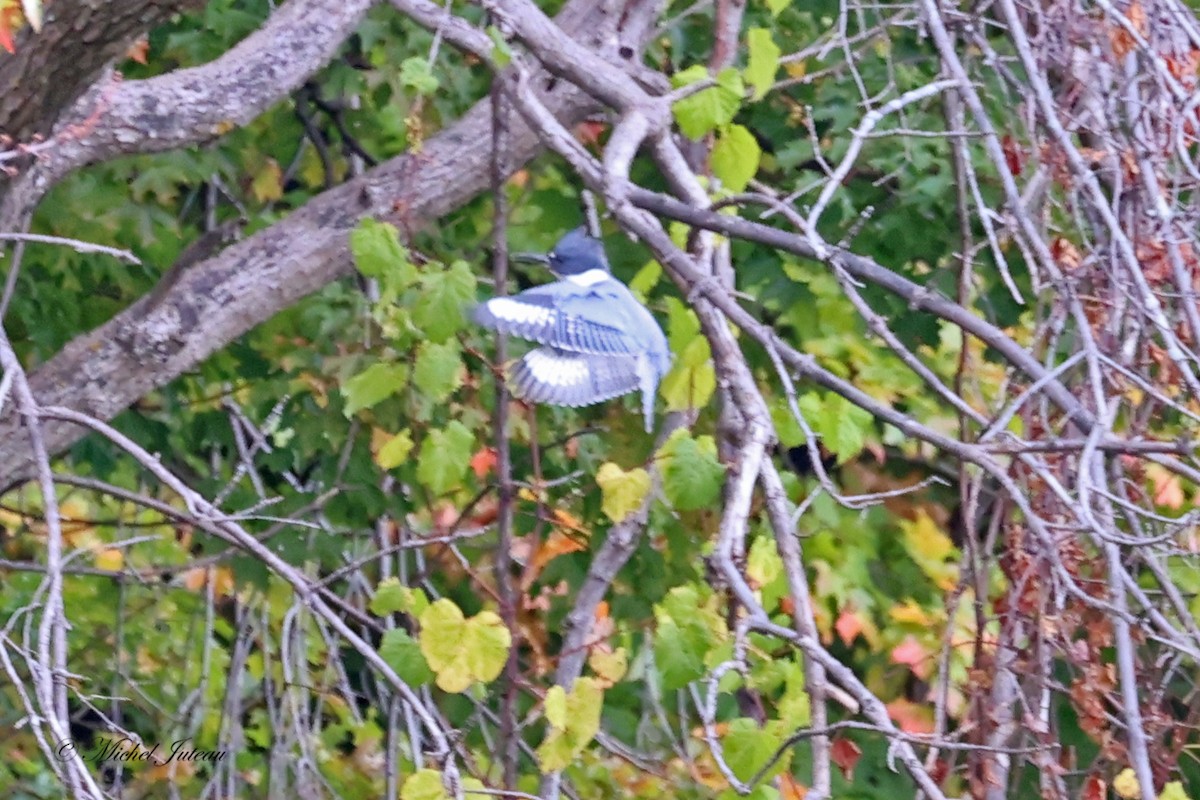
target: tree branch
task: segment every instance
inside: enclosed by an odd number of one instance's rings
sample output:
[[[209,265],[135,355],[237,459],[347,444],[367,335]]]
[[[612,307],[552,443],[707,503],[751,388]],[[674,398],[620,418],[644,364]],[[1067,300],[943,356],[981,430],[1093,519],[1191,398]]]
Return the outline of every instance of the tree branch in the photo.
[[[186,271],[152,309],[142,300],[104,325],[76,339],[30,377],[31,388],[42,405],[63,405],[102,420],[110,419],[142,395],[174,379],[249,329],[351,270],[347,233],[365,216],[391,216],[407,231],[417,230],[458,207],[489,186],[489,155],[476,143],[491,139],[490,101],[483,100],[451,127],[426,141],[421,154],[397,156],[356,179],[318,196],[286,219]],[[571,21],[570,30],[610,31],[600,39],[609,50],[640,49],[658,12],[656,2],[635,2],[620,19],[589,0],[574,0],[560,14]],[[0,417],[0,487],[28,479],[32,463],[28,447],[14,433],[17,420],[11,411]],[[596,107],[593,101],[561,81],[539,95],[548,108],[569,124],[582,119]],[[536,135],[516,119],[509,133],[508,171],[519,169],[540,150]],[[59,454],[81,436],[76,427],[47,423],[45,433],[48,451]]]

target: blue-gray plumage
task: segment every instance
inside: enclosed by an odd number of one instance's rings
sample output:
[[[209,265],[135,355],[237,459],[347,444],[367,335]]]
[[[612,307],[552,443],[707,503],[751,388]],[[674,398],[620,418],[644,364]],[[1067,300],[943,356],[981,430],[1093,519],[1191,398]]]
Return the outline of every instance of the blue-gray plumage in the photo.
[[[493,298],[475,308],[474,320],[483,326],[544,345],[527,353],[511,370],[510,382],[516,396],[530,401],[575,407],[592,404],[641,389],[646,431],[652,431],[654,397],[658,383],[670,367],[671,357],[665,336],[653,316],[611,272],[601,243],[580,228],[565,235],[547,257],[539,257],[560,280],[507,297]]]

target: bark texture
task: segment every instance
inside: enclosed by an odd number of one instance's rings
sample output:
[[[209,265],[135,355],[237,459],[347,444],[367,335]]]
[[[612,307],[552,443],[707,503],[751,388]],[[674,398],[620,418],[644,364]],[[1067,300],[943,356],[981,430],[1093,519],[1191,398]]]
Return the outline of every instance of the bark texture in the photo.
[[[0,132],[24,142],[33,135],[48,133],[62,109],[70,105],[94,82],[105,66],[122,55],[135,39],[179,12],[202,5],[203,0],[56,0],[46,3],[44,26],[36,35],[27,28],[18,36],[15,55],[0,51]]]
[[[489,154],[481,143],[491,141],[490,103],[485,99],[449,128],[425,142],[422,152],[393,158],[355,180],[324,193],[282,221],[188,270],[154,305],[141,300],[104,325],[76,339],[29,377],[39,404],[65,406],[100,419],[109,420],[147,392],[165,384],[269,317],[352,270],[347,234],[365,216],[390,217],[405,231],[412,231],[455,209],[489,187]],[[636,0],[625,6],[576,0],[558,15],[567,32],[579,36],[615,66],[636,63],[658,13],[658,3]],[[0,487],[29,479],[33,464],[27,438],[18,434],[21,421],[7,408],[0,420]],[[552,81],[544,73],[536,82],[544,103],[567,126],[595,111],[597,102],[564,81]],[[523,124],[514,124],[508,135],[510,172],[521,168],[542,148],[535,133]],[[86,433],[74,425],[45,420],[46,447],[59,454]],[[188,110],[197,126],[172,128],[176,147],[186,143],[189,129],[196,142],[211,137],[211,115],[195,108]],[[40,197],[52,182],[44,181],[29,198]],[[219,90],[213,102],[228,102]],[[145,148],[165,149],[152,140]]]

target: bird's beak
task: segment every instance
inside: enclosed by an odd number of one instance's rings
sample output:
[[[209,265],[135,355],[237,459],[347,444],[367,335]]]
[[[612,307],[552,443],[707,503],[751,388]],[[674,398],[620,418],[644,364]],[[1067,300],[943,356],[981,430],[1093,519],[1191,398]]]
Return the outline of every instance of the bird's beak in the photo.
[[[548,266],[550,262],[549,255],[541,253],[516,253],[511,256],[512,261],[524,263],[536,263]]]

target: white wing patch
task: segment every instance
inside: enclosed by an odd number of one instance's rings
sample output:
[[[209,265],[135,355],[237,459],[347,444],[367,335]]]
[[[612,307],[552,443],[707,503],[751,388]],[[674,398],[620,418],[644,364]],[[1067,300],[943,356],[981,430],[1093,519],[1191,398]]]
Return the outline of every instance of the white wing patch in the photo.
[[[576,285],[587,288],[610,279],[611,275],[603,269],[593,268],[579,274],[569,275],[565,279]]]
[[[540,383],[556,387],[576,386],[587,383],[590,379],[587,361],[574,356],[559,355],[541,348],[527,354],[524,360],[532,377]]]
[[[530,325],[541,326],[549,324],[553,318],[554,312],[548,308],[522,303],[510,298],[494,298],[486,302],[488,310],[498,319],[518,325]]]

